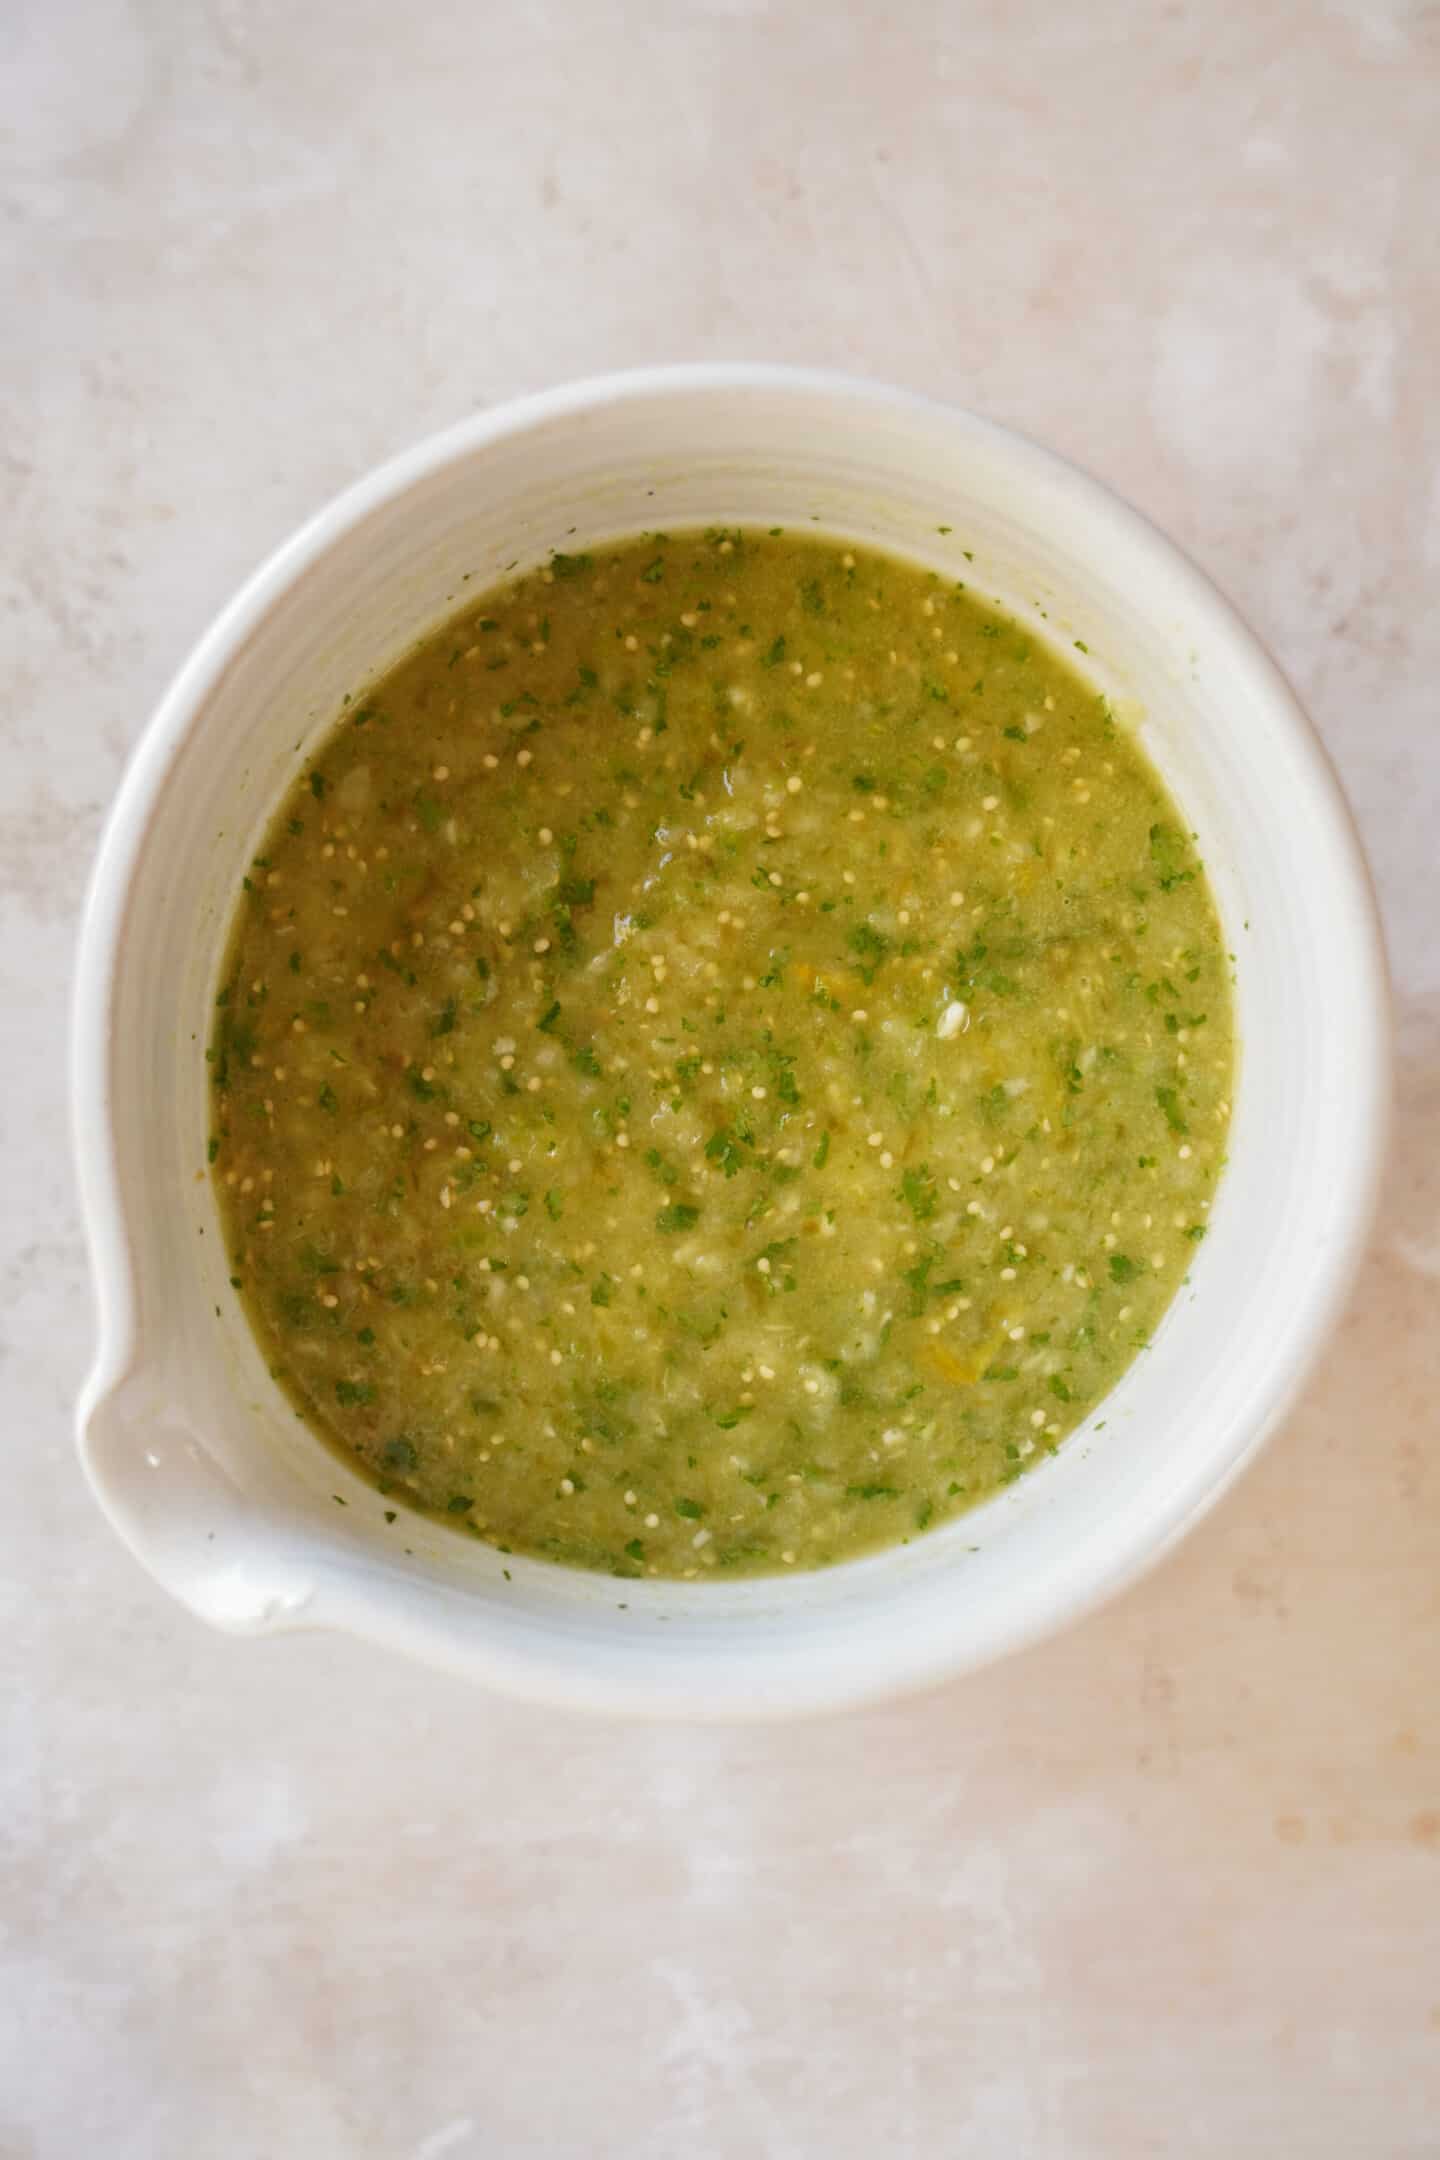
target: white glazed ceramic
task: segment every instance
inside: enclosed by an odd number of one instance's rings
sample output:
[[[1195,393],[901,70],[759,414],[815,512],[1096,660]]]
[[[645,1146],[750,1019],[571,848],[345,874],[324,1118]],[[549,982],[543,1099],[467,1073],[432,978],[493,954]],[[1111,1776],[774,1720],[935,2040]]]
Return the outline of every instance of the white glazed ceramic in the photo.
[[[1237,615],[1171,544],[1094,482],[1047,452],[961,411],[827,374],[722,366],[651,371],[560,389],[477,417],[399,457],[326,508],[259,571],[204,637],[162,703],[127,772],[94,873],[78,962],[74,1063],[76,1147],[100,1310],[100,1347],[78,1411],[81,1456],[103,1509],[142,1564],[193,1612],[232,1632],[338,1626],[501,1687],[561,1704],[687,1716],[784,1714],[856,1704],[957,1674],[1034,1639],[1134,1578],[1214,1502],[1285,1408],[1334,1322],[1366,1229],[1384,1143],[1388,1053],[1383,957],[1365,868],[1330,770],[1291,692]],[[512,1558],[418,1518],[386,1527],[379,1498],[302,1428],[268,1377],[230,1286],[208,1177],[205,1042],[232,899],[268,814],[342,699],[510,566],[645,528],[810,522],[958,575],[1069,647],[1134,724],[1198,834],[1234,954],[1242,1054],[1229,1159],[1207,1239],[1153,1346],[1058,1456],[969,1516],[901,1549],[819,1573],[757,1582],[627,1583]]]

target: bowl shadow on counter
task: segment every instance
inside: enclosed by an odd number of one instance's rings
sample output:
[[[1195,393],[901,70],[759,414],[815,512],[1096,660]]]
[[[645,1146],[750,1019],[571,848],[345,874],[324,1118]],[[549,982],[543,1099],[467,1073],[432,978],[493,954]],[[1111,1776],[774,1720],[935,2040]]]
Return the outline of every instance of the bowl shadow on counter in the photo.
[[[1368,1733],[1375,1747],[1415,1751],[1417,1730],[1435,1725],[1440,1611],[1440,997],[1410,1001],[1397,1014],[1396,1097],[1390,1157],[1371,1242],[1343,1318],[1297,1405],[1248,1473],[1182,1546],[1123,1598],[1060,1637],[964,1684],[951,1701],[973,1689],[1014,1734],[1027,1709],[1039,1722],[1067,1685],[1140,1710],[1144,1741],[1123,1714],[1113,1736],[1124,1750],[1202,1743],[1274,1750],[1310,1738],[1347,1758]],[[1093,1733],[1089,1754],[1104,1754],[1104,1733]]]

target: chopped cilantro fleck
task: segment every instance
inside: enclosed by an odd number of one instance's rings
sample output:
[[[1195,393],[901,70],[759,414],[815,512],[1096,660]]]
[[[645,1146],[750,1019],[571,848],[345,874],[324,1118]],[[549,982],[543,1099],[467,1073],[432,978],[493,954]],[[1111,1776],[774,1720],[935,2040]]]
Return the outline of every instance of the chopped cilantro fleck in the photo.
[[[889,939],[867,922],[863,922],[850,929],[847,941],[850,950],[856,955],[859,972],[867,986],[872,983],[879,968],[890,949]]]
[[[743,1158],[740,1148],[732,1131],[725,1127],[719,1127],[710,1137],[706,1144],[705,1151],[706,1158],[720,1167],[727,1179],[733,1177],[743,1165]]]
[[[1188,1134],[1189,1128],[1180,1105],[1177,1089],[1169,1086],[1156,1086],[1155,1098],[1165,1117],[1168,1125],[1173,1132],[1182,1135]]]
[[[927,1162],[906,1171],[902,1175],[899,1195],[910,1208],[917,1222],[929,1220],[935,1215],[938,1204],[938,1189]]]

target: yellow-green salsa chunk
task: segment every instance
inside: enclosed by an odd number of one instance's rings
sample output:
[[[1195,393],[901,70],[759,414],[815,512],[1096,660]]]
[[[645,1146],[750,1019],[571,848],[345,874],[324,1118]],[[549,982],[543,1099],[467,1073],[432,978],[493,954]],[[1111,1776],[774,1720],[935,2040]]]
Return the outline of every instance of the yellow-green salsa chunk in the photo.
[[[629,1576],[739,1575],[830,1563],[941,1525],[1055,1450],[1146,1344],[1196,1252],[1225,1148],[1233,1054],[1229,971],[1210,891],[1178,811],[1103,699],[1047,645],[949,579],[836,541],[746,530],[649,536],[552,561],[467,607],[345,711],[285,799],[246,878],[212,1036],[213,1167],[234,1276],[272,1368],[306,1421],[388,1495],[509,1550]]]

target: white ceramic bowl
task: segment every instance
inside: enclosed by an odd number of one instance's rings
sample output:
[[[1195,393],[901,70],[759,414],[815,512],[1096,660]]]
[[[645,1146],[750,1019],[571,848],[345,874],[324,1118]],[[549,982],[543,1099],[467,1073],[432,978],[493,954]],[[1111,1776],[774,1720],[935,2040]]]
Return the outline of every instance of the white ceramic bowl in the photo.
[[[1038,1636],[1133,1579],[1213,1503],[1284,1409],[1333,1324],[1367,1227],[1383,1146],[1388,1085],[1387,1012],[1381,944],[1363,861],[1329,767],[1289,689],[1250,632],[1204,578],[1146,522],[1064,461],[967,413],[859,382],[783,369],[719,366],[651,371],[568,387],[485,413],[403,455],[341,496],[264,565],[198,644],[131,761],[94,870],[79,961],[74,1038],[76,1146],[100,1311],[100,1347],[78,1411],[81,1455],[103,1509],[142,1564],[197,1615],[234,1632],[338,1626],[512,1691],[562,1704],[689,1716],[789,1714],[868,1701],[972,1668]],[[1058,1456],[972,1514],[906,1547],[817,1573],[749,1582],[626,1583],[502,1555],[417,1517],[399,1545],[372,1491],[305,1431],[270,1380],[231,1287],[208,1177],[205,1043],[236,882],[277,799],[347,693],[510,566],[645,528],[814,522],[823,530],[900,552],[964,579],[1069,647],[1131,719],[1199,837],[1234,954],[1241,1053],[1230,1155],[1206,1241],[1154,1344]]]

